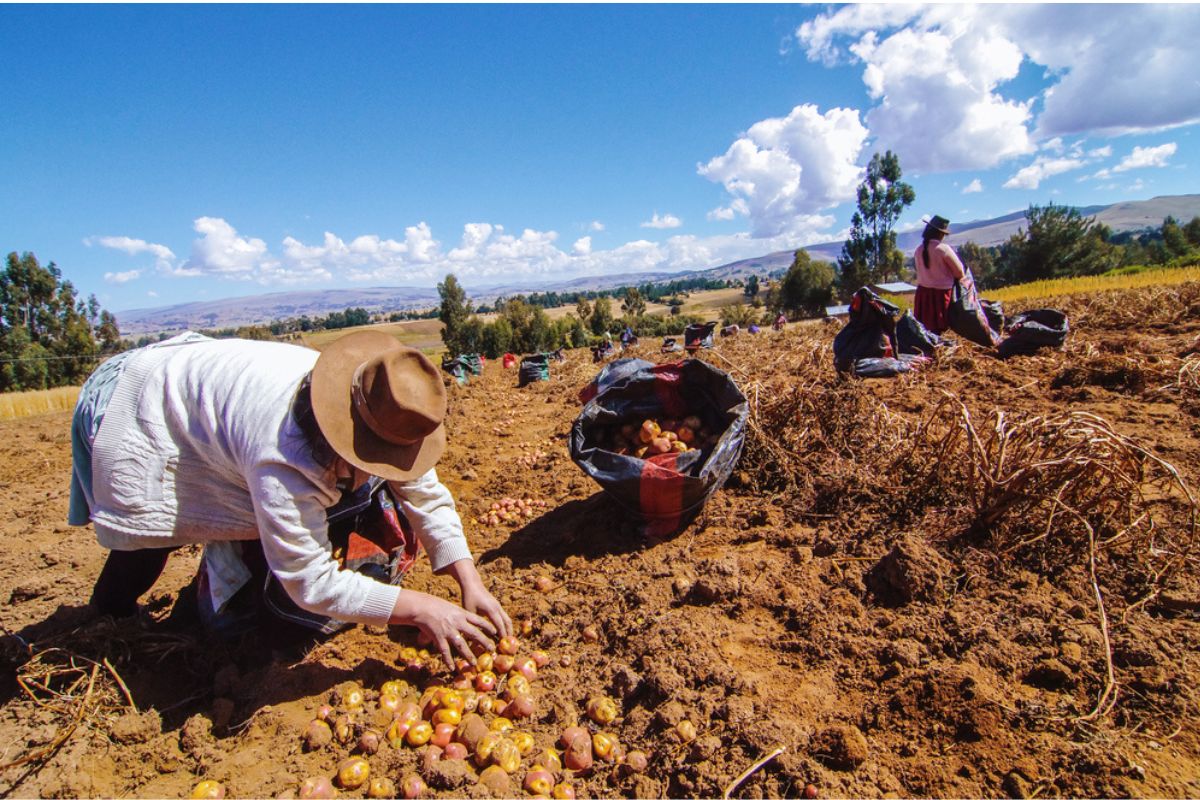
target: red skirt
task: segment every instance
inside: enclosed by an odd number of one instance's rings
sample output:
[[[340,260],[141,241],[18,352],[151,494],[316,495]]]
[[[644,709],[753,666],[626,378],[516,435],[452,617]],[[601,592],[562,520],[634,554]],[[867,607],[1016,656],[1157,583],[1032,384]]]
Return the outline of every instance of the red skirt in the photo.
[[[952,297],[952,289],[938,289],[919,285],[916,292],[913,311],[915,317],[925,328],[936,334],[941,334],[949,328],[947,313]]]

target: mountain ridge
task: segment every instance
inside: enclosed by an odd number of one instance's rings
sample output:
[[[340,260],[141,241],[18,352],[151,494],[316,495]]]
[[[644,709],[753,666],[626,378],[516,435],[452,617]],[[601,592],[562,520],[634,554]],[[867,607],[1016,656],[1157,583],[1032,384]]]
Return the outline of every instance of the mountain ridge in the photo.
[[[188,329],[221,328],[268,324],[275,320],[305,316],[319,316],[351,308],[363,308],[372,313],[387,313],[433,307],[440,301],[435,287],[398,286],[343,289],[318,289],[264,294],[254,296],[190,302],[161,307],[128,310],[116,313],[119,327],[126,336]],[[754,275],[761,277],[791,265],[795,248],[738,260],[704,269],[675,272],[649,272],[586,276],[539,284],[517,283],[468,288],[468,295],[477,302],[520,293],[590,291],[700,277],[716,280],[738,280]],[[1200,214],[1200,194],[1155,197],[1145,201],[1123,201],[1108,205],[1082,207],[1077,210],[1086,216],[1093,216],[1116,233],[1159,226],[1168,214],[1184,222]],[[972,241],[982,246],[996,246],[1006,241],[1026,223],[1024,210],[993,218],[952,224],[953,231],[947,240],[953,246]],[[815,258],[834,262],[842,249],[843,241],[832,241],[803,247]],[[920,242],[920,229],[897,233],[897,246],[906,253]]]

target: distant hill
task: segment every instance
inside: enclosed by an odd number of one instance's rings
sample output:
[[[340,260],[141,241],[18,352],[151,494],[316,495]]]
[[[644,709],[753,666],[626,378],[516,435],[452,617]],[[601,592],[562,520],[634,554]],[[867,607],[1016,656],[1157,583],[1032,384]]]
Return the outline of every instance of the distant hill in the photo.
[[[374,314],[432,307],[440,301],[433,287],[373,287],[282,292],[255,296],[186,303],[172,306],[124,311],[117,314],[120,329],[126,336],[187,329],[222,328],[269,323],[278,319],[327,315],[331,312],[360,307]],[[495,298],[522,293],[587,291],[705,276],[715,280],[740,280],[753,275],[764,276],[790,266],[795,250],[786,250],[732,262],[702,270],[588,276],[561,282],[534,284],[508,284],[468,290],[475,302],[489,302]],[[1094,217],[1116,232],[1157,228],[1168,215],[1185,222],[1200,214],[1200,193],[1080,208],[1082,214]],[[947,240],[954,246],[971,241],[983,246],[998,246],[1026,225],[1023,211],[991,219],[952,223],[953,232]],[[842,250],[842,241],[811,245],[804,248],[815,258],[834,262]],[[907,253],[920,242],[920,230],[898,234],[898,247]]]

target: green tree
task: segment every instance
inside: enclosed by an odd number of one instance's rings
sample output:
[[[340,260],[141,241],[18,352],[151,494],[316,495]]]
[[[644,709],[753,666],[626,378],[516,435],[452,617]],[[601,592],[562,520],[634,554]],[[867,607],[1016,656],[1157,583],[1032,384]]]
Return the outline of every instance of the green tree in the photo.
[[[585,326],[592,312],[592,307],[585,296],[580,295],[576,303],[576,315]]]
[[[506,318],[501,317],[484,327],[482,334],[482,340],[481,351],[489,358],[495,359],[512,350],[513,333],[511,325]]]
[[[106,310],[101,310],[99,317],[99,324],[97,331],[101,352],[105,354],[112,354],[125,349],[121,337],[117,321],[114,315]]]
[[[628,317],[634,319],[641,316],[645,313],[646,306],[646,302],[641,293],[637,287],[626,287],[621,306],[622,312]]]
[[[903,210],[915,200],[915,193],[910,185],[901,181],[902,172],[898,156],[889,150],[882,155],[875,153],[868,165],[865,179],[857,189],[857,210],[851,220],[851,230],[838,261],[840,295],[847,298],[863,285],[874,282],[881,282],[900,274],[904,264],[904,255],[896,249],[895,224]]]
[[[971,272],[978,287],[982,289],[995,288],[996,257],[994,249],[981,246],[973,242],[966,242],[957,247],[957,252],[962,262]]]
[[[743,327],[759,322],[760,312],[749,305],[740,303],[734,303],[721,308],[721,320],[723,325],[736,325]]]
[[[441,336],[452,358],[470,350],[464,349],[462,339],[466,323],[471,314],[471,305],[467,298],[466,293],[453,274],[448,274],[443,282],[436,285],[441,300],[439,318],[444,325]]]
[[[745,297],[750,298],[754,298],[758,295],[760,288],[758,275],[751,275],[747,280],[743,292]]]
[[[611,328],[614,319],[611,300],[607,297],[601,296],[596,299],[594,303],[590,320],[590,328],[593,334],[601,336]]]
[[[772,292],[773,305],[770,306],[774,312],[782,311],[799,313],[804,316],[819,316],[832,301],[836,279],[832,265],[823,261],[814,261],[806,250],[800,248],[795,254],[793,262],[788,271],[780,282],[778,289]]]
[[[1104,239],[1105,228],[1091,218],[1084,218],[1078,209],[1051,204],[1044,207],[1031,205],[1026,214],[1028,226],[1012,236],[1001,248],[996,267],[997,276],[1002,283],[1019,283],[1052,278],[1099,274],[1117,266],[1120,261],[1120,251]]]
[[[1200,216],[1196,216],[1184,226],[1185,235],[1190,245],[1194,247],[1200,247]]]
[[[1161,230],[1164,245],[1170,258],[1176,258],[1187,254],[1191,248],[1185,231],[1171,215],[1164,219]]]
[[[0,358],[4,359],[0,372],[0,391],[37,389],[81,383],[96,363],[99,349],[89,314],[100,310],[98,304],[80,301],[71,282],[64,280],[54,262],[42,267],[34,254],[10,252],[0,275]]]

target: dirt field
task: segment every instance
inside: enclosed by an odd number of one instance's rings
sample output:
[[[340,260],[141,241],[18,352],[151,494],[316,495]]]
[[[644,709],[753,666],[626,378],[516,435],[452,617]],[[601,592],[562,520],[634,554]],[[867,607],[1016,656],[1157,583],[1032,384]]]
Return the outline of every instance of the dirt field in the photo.
[[[721,339],[701,357],[732,373],[751,401],[753,424],[739,468],[697,521],[670,540],[647,546],[615,505],[569,460],[565,437],[579,410],[576,394],[597,371],[586,351],[574,351],[548,382],[517,389],[516,372],[488,362],[483,377],[451,390],[450,447],[438,471],[456,495],[484,580],[529,631],[522,646],[545,649],[551,658],[533,683],[537,711],[519,724],[544,749],[583,716],[588,697],[603,693],[617,700],[620,715],[607,726],[627,749],[649,754],[645,772],[604,764],[568,777],[581,797],[721,796],[747,769],[782,747],[731,792],[735,797],[860,796],[1200,796],[1200,610],[1192,507],[1166,463],[1190,486],[1200,485],[1200,381],[1193,349],[1200,330],[1200,284],[1063,300],[1074,330],[1064,350],[1002,362],[966,343],[917,374],[879,381],[842,380],[833,372],[830,345],[838,325],[793,325],[783,332]],[[199,639],[168,620],[176,591],[191,578],[199,555],[176,553],[137,621],[88,620],[84,603],[104,558],[89,530],[66,527],[69,413],[0,423],[3,546],[0,550],[0,621],[4,625],[0,764],[0,793],[20,797],[113,796],[184,797],[202,777],[221,781],[231,797],[294,797],[306,776],[332,776],[350,744],[305,751],[300,735],[320,705],[349,680],[365,687],[370,707],[382,682],[407,675],[397,659],[409,633],[354,628],[301,653],[264,635],[230,645]],[[422,773],[432,796],[489,796],[473,768],[427,758],[431,749],[384,746],[368,759],[374,774]],[[505,496],[548,501],[530,520],[510,527],[485,527],[472,520]],[[452,581],[432,576],[422,560],[406,585],[452,597]],[[698,730],[690,742],[674,733],[685,718]],[[528,755],[506,794],[520,796]],[[646,342],[636,355],[665,360]],[[538,575],[553,580],[548,592],[533,588]]]

